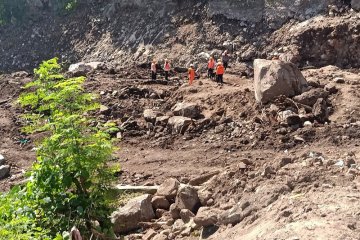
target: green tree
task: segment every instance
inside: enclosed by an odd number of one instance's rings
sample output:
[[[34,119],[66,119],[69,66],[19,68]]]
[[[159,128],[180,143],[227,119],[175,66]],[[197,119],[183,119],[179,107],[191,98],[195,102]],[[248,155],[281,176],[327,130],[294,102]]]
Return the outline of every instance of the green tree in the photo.
[[[96,230],[111,234],[111,224],[108,217],[111,210],[109,201],[107,197],[107,192],[114,179],[114,172],[119,169],[111,167],[107,164],[112,158],[114,148],[109,135],[106,131],[106,126],[103,126],[90,117],[93,112],[98,110],[99,106],[94,95],[85,92],[82,86],[86,78],[81,77],[68,79],[59,73],[61,69],[55,58],[41,64],[39,68],[35,70],[35,80],[26,85],[27,92],[20,96],[19,102],[27,111],[23,117],[28,124],[23,130],[28,133],[43,132],[47,135],[36,148],[37,160],[29,173],[30,180],[24,189],[13,194],[22,200],[23,204],[22,208],[26,210],[32,232],[46,232],[53,238],[58,234],[68,230],[73,226],[77,226],[82,232],[91,233],[93,226],[92,221],[99,221],[101,229]],[[8,220],[15,222],[25,216],[22,214],[15,214],[10,210]]]

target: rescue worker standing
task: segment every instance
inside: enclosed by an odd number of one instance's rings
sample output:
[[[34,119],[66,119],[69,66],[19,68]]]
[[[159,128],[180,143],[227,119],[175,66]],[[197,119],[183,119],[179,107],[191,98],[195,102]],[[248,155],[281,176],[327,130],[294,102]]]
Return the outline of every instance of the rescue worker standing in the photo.
[[[222,60],[223,66],[225,70],[228,68],[228,64],[230,59],[230,57],[227,50],[226,49],[222,55]]]
[[[210,57],[209,61],[208,62],[208,78],[210,79],[214,79],[214,74],[215,64],[215,60],[212,58],[214,57]]]
[[[221,61],[219,61],[216,68],[217,82],[219,84],[223,85],[223,76],[225,72],[225,68]]]
[[[193,64],[191,64],[189,70],[188,68],[189,81],[189,85],[193,85],[192,84],[195,78],[195,69]]]
[[[169,77],[169,73],[171,69],[171,66],[168,59],[165,59],[164,69],[165,73],[165,80],[170,80],[168,79]]]
[[[156,60],[153,60],[151,64],[151,76],[152,80],[156,81],[154,80],[156,80],[157,71]]]

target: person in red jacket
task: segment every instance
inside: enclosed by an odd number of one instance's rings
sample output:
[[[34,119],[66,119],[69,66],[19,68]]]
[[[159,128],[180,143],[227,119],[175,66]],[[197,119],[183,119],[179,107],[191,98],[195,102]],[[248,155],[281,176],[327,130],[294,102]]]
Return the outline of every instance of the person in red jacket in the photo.
[[[218,83],[219,84],[223,85],[223,74],[225,73],[225,69],[221,61],[219,61],[216,68],[217,81]]]
[[[164,69],[165,73],[165,80],[168,80],[170,69],[171,71],[171,66],[169,60],[167,59],[165,59]]]
[[[188,68],[189,81],[189,85],[193,85],[192,84],[195,78],[195,69],[193,64],[191,64],[189,70]]]
[[[210,57],[209,61],[208,62],[208,78],[210,79],[214,79],[215,75],[214,73],[215,65],[215,59],[214,61],[213,57]]]

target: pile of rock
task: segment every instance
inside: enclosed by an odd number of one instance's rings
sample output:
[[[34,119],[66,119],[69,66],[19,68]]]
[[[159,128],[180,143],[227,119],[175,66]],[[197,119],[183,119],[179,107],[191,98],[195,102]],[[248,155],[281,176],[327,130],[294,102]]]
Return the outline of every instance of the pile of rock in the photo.
[[[4,156],[0,154],[0,180],[1,180],[9,176],[10,172],[10,166],[5,164],[5,158]]]
[[[144,120],[152,125],[150,127],[161,126],[163,130],[167,129],[167,132],[170,132],[180,134],[184,134],[188,130],[189,126],[193,124],[194,120],[201,117],[201,110],[198,104],[192,103],[177,103],[172,107],[172,111],[166,115],[165,115],[157,110],[149,109],[145,109],[143,114]]]
[[[327,122],[331,111],[331,104],[328,99],[329,95],[337,93],[336,86],[332,85],[323,86],[315,83],[308,83],[298,68],[294,64],[285,62],[278,60],[269,60],[257,59],[254,61],[255,79],[254,83],[256,100],[262,104],[267,104],[266,109],[269,115],[273,115],[280,123],[286,126],[291,126],[297,128],[305,126],[311,126],[313,122],[323,123]],[[268,103],[274,103],[269,105]]]
[[[145,194],[131,200],[123,207],[121,207],[111,215],[111,220],[114,225],[114,231],[118,234],[128,234],[129,239],[135,239],[160,240],[175,239],[189,236],[193,234],[205,234],[210,227],[216,229],[221,226],[234,225],[239,223],[245,218],[252,214],[256,210],[247,200],[242,200],[238,203],[234,202],[221,207],[214,203],[211,187],[214,183],[229,173],[221,174],[217,171],[211,173],[205,174],[190,180],[189,184],[181,184],[176,178],[167,179],[158,189],[154,195]],[[139,228],[141,233],[133,233]],[[203,184],[200,186],[194,186],[194,185]]]

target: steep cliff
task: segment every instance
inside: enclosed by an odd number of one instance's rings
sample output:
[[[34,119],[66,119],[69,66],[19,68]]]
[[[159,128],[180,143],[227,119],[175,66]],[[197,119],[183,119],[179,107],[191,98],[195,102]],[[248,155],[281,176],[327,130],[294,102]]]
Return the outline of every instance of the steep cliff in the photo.
[[[349,12],[350,6],[342,1],[320,0],[316,1],[304,0],[291,1],[287,0],[203,0],[199,1],[185,0],[148,1],[144,0],[120,0],[104,1],[100,0],[78,1],[76,8],[70,11],[60,11],[59,0],[38,1],[27,1],[29,5],[25,20],[21,23],[14,23],[0,27],[0,51],[2,58],[0,62],[0,71],[32,68],[42,60],[56,56],[68,63],[81,60],[114,62],[114,64],[124,65],[147,62],[154,58],[169,58],[176,64],[184,65],[190,62],[202,62],[203,53],[216,54],[227,48],[232,51],[235,62],[250,61],[257,57],[266,57],[284,45],[289,45],[296,33],[289,34],[285,31],[281,31],[320,14],[328,14],[327,4],[336,2],[343,17],[328,18],[337,26],[336,20],[345,25],[350,24],[343,45],[353,45],[349,49],[356,47],[356,39],[359,23],[359,15],[355,12]],[[300,38],[293,47],[299,65],[303,65],[310,59],[312,65],[322,65],[334,63],[340,66],[359,66],[358,53],[343,62],[332,59],[317,61],[317,57],[322,55],[329,49],[324,47],[317,50],[315,56],[310,58],[301,54],[308,54],[308,50],[301,50],[305,45],[316,46],[323,43],[314,43],[315,39],[326,44],[326,33],[323,38]],[[272,33],[280,28],[277,35]],[[330,26],[326,32],[332,31]],[[309,25],[315,29],[316,25]]]

